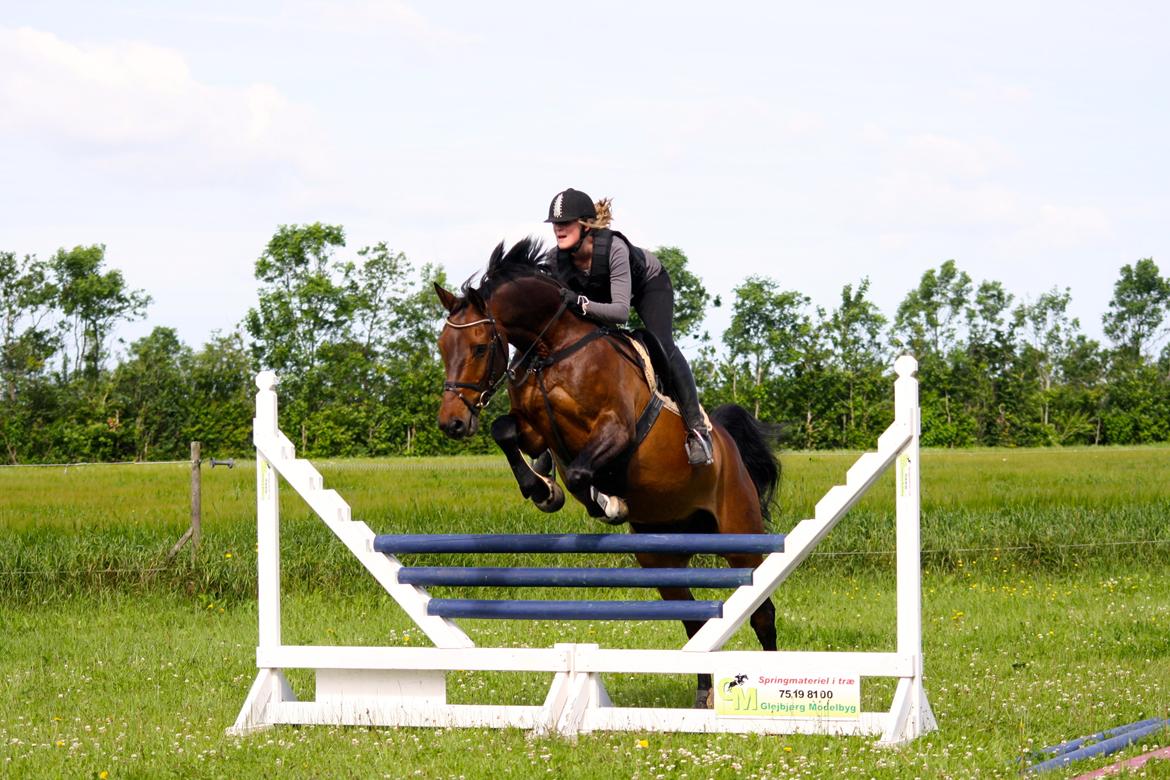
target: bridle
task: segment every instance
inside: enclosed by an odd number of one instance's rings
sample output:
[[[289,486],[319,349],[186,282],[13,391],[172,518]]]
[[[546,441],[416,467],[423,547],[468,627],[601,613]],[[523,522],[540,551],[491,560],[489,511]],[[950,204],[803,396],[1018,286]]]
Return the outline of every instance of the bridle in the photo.
[[[488,404],[504,379],[516,380],[518,368],[526,365],[533,351],[547,332],[560,318],[568,308],[569,300],[563,297],[560,305],[525,352],[517,356],[510,367],[506,365],[507,346],[499,331],[495,318],[487,311],[484,318],[468,323],[454,323],[449,316],[446,320],[446,325],[454,328],[461,329],[487,323],[491,326],[492,337],[489,347],[489,353],[485,375],[478,383],[464,382],[444,381],[443,392],[453,392],[467,407],[473,417],[478,416],[479,412]],[[497,378],[493,379],[495,359],[498,344],[500,354],[505,358],[505,369],[501,371]],[[460,391],[464,389],[474,390],[480,394],[474,404]]]
[[[453,392],[467,407],[472,415],[476,416],[490,401],[492,397],[507,376],[507,372],[501,369],[498,378],[493,379],[494,369],[496,361],[497,346],[506,366],[507,348],[499,332],[494,318],[488,313],[487,317],[468,323],[454,323],[449,316],[446,320],[446,326],[458,329],[467,328],[486,323],[490,325],[492,337],[489,346],[489,351],[485,375],[478,383],[445,381],[443,385],[443,392]],[[473,390],[479,394],[475,402],[471,401],[460,391],[464,389]]]

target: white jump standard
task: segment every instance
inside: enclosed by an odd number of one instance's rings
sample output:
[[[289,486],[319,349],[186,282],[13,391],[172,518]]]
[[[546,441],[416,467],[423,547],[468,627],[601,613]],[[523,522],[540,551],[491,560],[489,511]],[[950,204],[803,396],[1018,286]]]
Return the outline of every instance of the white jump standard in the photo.
[[[875,734],[882,745],[898,745],[936,728],[923,686],[919,512],[919,415],[915,360],[905,355],[895,363],[895,420],[879,439],[877,451],[863,454],[847,472],[846,484],[832,487],[817,504],[813,518],[800,521],[786,536],[728,535],[706,537],[709,543],[760,543],[772,550],[758,568],[664,570],[404,567],[395,556],[429,544],[461,544],[486,552],[489,537],[509,549],[545,544],[590,547],[599,538],[602,544],[637,544],[642,536],[662,536],[662,544],[683,545],[691,542],[672,535],[577,535],[452,537],[434,536],[376,536],[363,522],[351,520],[350,508],[306,460],[296,458],[293,445],[278,427],[274,373],[258,374],[256,419],[259,598],[258,674],[230,734],[244,734],[276,724],[316,724],[433,727],[510,727],[569,736],[592,731],[644,731]],[[811,652],[723,651],[723,645],[890,466],[896,464],[897,611],[895,652]],[[303,498],[436,646],[432,647],[296,646],[282,644],[281,632],[278,475]],[[613,619],[678,618],[675,614],[656,615],[657,606],[671,602],[561,602],[431,599],[424,586],[461,584],[653,587],[658,577],[736,588],[724,602],[701,602],[705,626],[680,649],[606,649],[594,644],[558,644],[551,648],[479,648],[448,615],[506,618]],[[810,717],[756,713],[731,717],[710,709],[613,707],[602,681],[602,674],[715,674],[730,669],[804,678],[893,677],[898,680],[889,711],[857,713],[855,717]],[[548,693],[541,705],[447,704],[446,671],[546,672],[552,676]],[[292,667],[316,671],[315,699],[298,700],[282,672]]]

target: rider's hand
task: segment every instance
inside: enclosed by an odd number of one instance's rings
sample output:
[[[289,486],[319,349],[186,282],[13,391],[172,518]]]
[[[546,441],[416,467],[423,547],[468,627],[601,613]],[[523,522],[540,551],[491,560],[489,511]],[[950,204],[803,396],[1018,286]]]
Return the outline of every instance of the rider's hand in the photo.
[[[583,302],[588,304],[588,300],[584,295],[579,295],[574,291],[566,287],[561,289],[561,296],[566,307],[581,315],[585,313]]]
[[[576,303],[582,314],[587,314],[587,307],[590,301],[587,297],[583,295],[579,295],[577,298]]]

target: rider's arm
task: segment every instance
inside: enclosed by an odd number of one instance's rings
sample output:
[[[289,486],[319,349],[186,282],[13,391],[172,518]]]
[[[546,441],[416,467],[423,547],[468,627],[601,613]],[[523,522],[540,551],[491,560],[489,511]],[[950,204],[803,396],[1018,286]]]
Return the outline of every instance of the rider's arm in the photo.
[[[606,323],[624,325],[628,319],[630,311],[631,289],[631,274],[628,248],[624,242],[615,238],[611,244],[609,262],[611,303],[589,301],[586,305],[587,314],[591,317]]]

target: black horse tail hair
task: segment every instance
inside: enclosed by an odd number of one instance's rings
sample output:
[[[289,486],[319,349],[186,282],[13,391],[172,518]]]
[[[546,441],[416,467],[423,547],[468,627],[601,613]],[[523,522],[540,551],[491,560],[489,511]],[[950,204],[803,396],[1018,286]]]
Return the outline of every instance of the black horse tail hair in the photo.
[[[724,404],[710,412],[711,420],[725,428],[737,445],[742,459],[757,490],[764,522],[769,522],[780,475],[780,465],[772,449],[778,441],[781,433],[780,426],[758,420],[744,408],[735,404]]]

